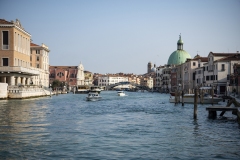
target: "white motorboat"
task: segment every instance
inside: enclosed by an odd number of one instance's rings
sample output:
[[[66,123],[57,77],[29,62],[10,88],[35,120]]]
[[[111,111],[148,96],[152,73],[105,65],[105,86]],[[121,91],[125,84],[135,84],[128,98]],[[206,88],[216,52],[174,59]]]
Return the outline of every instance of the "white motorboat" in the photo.
[[[118,91],[117,94],[118,92],[118,96],[125,96],[125,92],[123,91]]]
[[[89,92],[87,98],[86,96],[87,101],[96,101],[101,99],[103,97],[100,96],[98,92]]]
[[[100,87],[96,86],[91,86],[90,88],[90,92],[96,92],[100,93],[102,90]]]
[[[208,94],[204,94],[203,99],[202,97],[202,102],[201,99],[198,95],[198,103],[209,104],[218,104],[218,101],[219,103],[222,99],[223,98],[216,97],[212,97],[212,96]],[[183,99],[184,103],[194,103],[194,94],[184,94]],[[169,101],[171,103],[175,103],[175,96],[170,96]],[[182,101],[182,96],[180,96],[178,101],[181,103]]]

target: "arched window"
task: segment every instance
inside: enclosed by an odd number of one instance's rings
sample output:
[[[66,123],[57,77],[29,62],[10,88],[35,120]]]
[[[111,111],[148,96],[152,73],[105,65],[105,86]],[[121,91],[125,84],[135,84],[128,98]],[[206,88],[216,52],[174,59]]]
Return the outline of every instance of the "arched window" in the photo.
[[[59,72],[58,74],[57,72],[57,76],[59,76],[60,78],[65,75],[61,72]]]

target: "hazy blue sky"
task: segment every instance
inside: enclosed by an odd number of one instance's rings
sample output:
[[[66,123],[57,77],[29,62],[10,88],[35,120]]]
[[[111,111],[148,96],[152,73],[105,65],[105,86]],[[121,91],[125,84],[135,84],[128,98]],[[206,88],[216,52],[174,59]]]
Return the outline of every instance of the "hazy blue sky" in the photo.
[[[79,65],[80,60],[84,66],[85,70],[95,73],[115,73],[120,72],[129,73],[142,74],[147,72],[147,63],[150,61],[158,66],[166,64],[171,53],[177,49],[177,42],[181,33],[184,44],[184,48],[193,58],[197,53],[202,56],[207,56],[210,51],[220,53],[224,53],[240,51],[240,0],[144,0],[42,0],[0,0],[0,18],[10,21],[18,18],[25,30],[31,34],[33,43],[41,45],[42,42],[50,47],[50,65]]]

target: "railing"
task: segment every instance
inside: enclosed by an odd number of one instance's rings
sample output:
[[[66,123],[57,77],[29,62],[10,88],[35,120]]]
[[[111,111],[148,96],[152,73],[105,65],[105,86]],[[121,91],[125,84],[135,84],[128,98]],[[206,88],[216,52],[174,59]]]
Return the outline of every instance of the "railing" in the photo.
[[[22,72],[34,75],[39,75],[39,71],[34,69],[35,68],[28,68],[17,66],[12,67],[8,66],[1,66],[0,69],[1,72],[20,72],[21,73]]]
[[[7,49],[5,50],[9,49],[9,45],[3,45],[3,48],[1,49]]]

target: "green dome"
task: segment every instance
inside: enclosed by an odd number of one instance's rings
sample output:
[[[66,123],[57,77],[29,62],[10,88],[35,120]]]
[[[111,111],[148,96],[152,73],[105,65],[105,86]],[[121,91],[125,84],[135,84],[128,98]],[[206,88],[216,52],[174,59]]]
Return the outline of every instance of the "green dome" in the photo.
[[[186,58],[191,58],[190,54],[188,53],[184,50],[177,50],[173,52],[170,56],[168,60],[168,65],[178,65],[184,63],[186,63],[184,62],[188,59]]]
[[[177,43],[177,50],[173,52],[170,56],[168,60],[168,65],[178,65],[184,63],[185,63],[185,61],[189,58],[191,58],[190,54],[188,53],[184,50],[183,49],[183,42],[181,38],[181,35],[179,35],[179,39]]]

